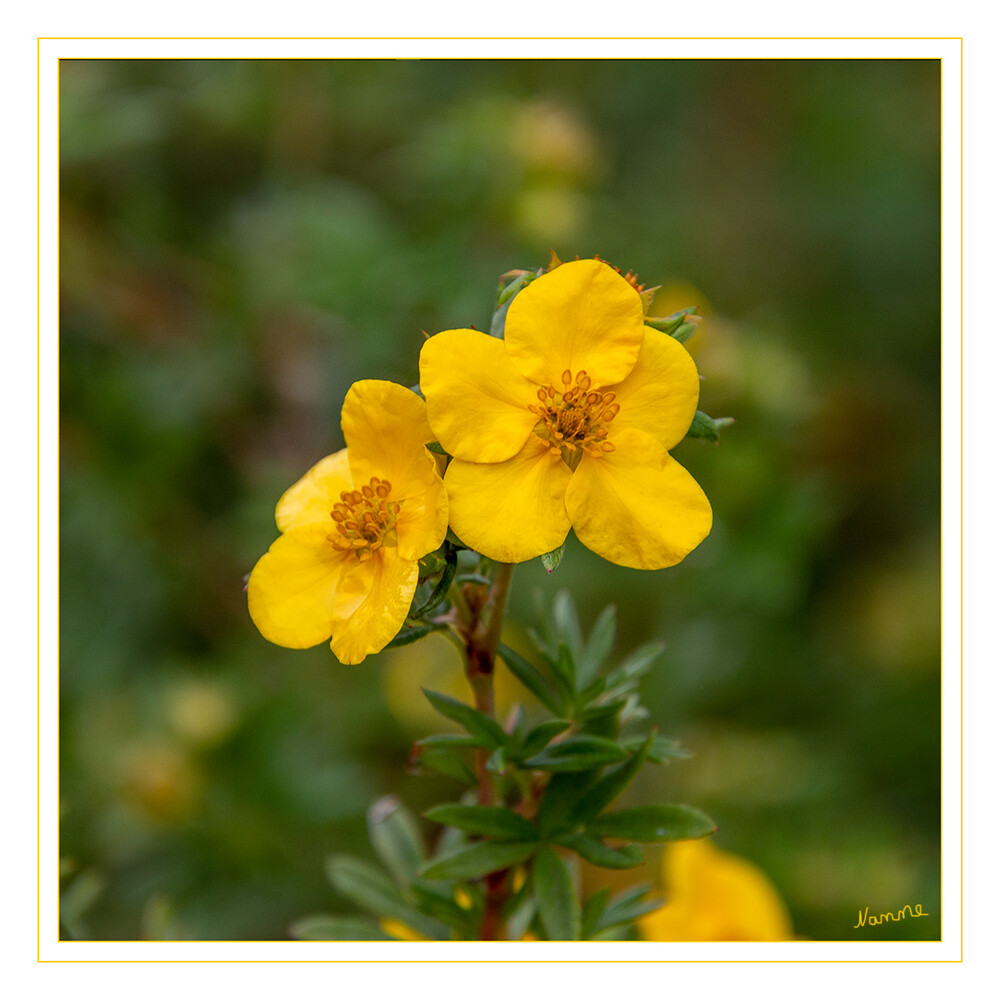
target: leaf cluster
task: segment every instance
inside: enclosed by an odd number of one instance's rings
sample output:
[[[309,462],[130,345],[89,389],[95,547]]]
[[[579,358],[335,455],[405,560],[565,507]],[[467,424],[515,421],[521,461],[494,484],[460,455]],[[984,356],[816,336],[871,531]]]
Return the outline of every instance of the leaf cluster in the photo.
[[[645,863],[640,845],[701,837],[717,829],[704,813],[683,804],[654,804],[615,809],[615,803],[646,763],[660,764],[686,755],[675,742],[640,727],[647,714],[640,701],[638,683],[662,650],[661,644],[644,645],[605,671],[615,640],[615,609],[608,607],[585,637],[569,594],[557,595],[544,635],[534,635],[536,662],[501,644],[498,656],[531,696],[532,716],[518,706],[504,725],[470,705],[442,693],[423,691],[434,710],[462,730],[432,734],[416,742],[411,757],[411,770],[440,772],[464,786],[455,801],[428,808],[423,817],[443,828],[433,851],[426,850],[416,822],[397,802],[369,817],[370,842],[389,875],[353,859],[331,858],[327,873],[338,892],[383,921],[371,927],[384,933],[387,920],[425,938],[477,938],[489,892],[501,888],[506,936],[561,940],[594,939],[624,935],[637,917],[655,905],[644,889],[613,898],[603,891],[580,903],[573,876],[581,861],[611,869],[631,869]],[[321,924],[296,925],[296,933],[357,932],[357,923],[332,925],[327,917]],[[492,784],[492,804],[481,803],[474,755],[483,759]]]

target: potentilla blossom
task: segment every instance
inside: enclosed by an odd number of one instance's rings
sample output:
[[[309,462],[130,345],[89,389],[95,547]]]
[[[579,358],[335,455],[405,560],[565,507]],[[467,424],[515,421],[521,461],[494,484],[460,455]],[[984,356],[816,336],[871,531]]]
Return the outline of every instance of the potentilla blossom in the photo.
[[[424,445],[434,440],[421,398],[410,390],[390,382],[371,380],[352,384],[342,409],[342,427],[347,447],[321,460],[281,497],[275,513],[280,536],[257,563],[248,581],[249,614],[265,639],[289,648],[307,648],[329,639],[332,651],[342,662],[353,664],[384,648],[403,626],[418,582],[418,560],[441,545],[448,526],[448,502],[435,457]]]
[[[520,562],[559,548],[571,528],[587,547],[617,565],[654,570],[678,563],[709,534],[712,518],[710,503],[691,475],[667,453],[690,429],[699,396],[699,376],[690,355],[678,341],[645,325],[643,302],[634,286],[608,265],[595,259],[565,263],[527,285],[509,304],[503,340],[469,329],[446,330],[424,342],[419,369],[430,425],[443,448],[453,457],[445,476],[452,528],[464,543],[497,561]]]

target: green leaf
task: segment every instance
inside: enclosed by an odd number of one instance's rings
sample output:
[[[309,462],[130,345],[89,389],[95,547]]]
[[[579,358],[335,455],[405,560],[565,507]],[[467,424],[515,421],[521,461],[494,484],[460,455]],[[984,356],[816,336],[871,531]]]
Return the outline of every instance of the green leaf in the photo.
[[[446,883],[443,885],[426,882],[417,878],[411,885],[414,898],[421,911],[458,930],[464,936],[473,932],[481,921],[481,915],[475,906],[465,909],[457,903],[454,897],[453,887]]]
[[[580,940],[581,924],[581,912],[568,869],[555,851],[545,846],[536,856],[533,867],[534,891],[539,917],[549,941]]]
[[[442,455],[446,455],[448,454],[438,441],[434,441],[426,444],[428,450],[435,454]]]
[[[554,645],[565,644],[575,659],[579,656],[583,648],[583,640],[576,608],[568,591],[562,589],[556,596],[553,605]]]
[[[659,908],[663,903],[662,898],[654,897],[644,901],[640,898],[647,894],[651,888],[647,883],[630,888],[616,895],[598,918],[593,929],[594,935],[614,927],[633,923],[641,916]]]
[[[694,839],[716,832],[717,826],[707,815],[691,807],[680,805],[645,805],[606,814],[589,823],[588,830],[592,835],[612,837],[647,843]]]
[[[385,932],[375,922],[358,917],[348,917],[320,914],[304,916],[291,924],[288,930],[290,936],[298,940],[315,941],[346,941],[395,940],[392,936]]]
[[[519,654],[501,643],[498,648],[499,654],[509,670],[521,684],[533,694],[551,711],[556,714],[560,714],[562,707],[557,696],[543,676],[538,670]]]
[[[692,756],[691,752],[681,747],[678,742],[657,734],[654,739],[648,755],[650,761],[656,763],[664,763],[671,759],[687,759]],[[624,741],[623,745],[629,750],[633,752],[641,747],[644,741],[640,738],[638,739]]]
[[[378,916],[394,919],[410,927],[422,936],[431,939],[448,938],[447,929],[437,921],[426,916],[406,901],[398,889],[380,870],[358,859],[347,856],[330,856],[326,862],[326,873],[333,887],[341,894],[365,910]]]
[[[615,641],[616,631],[616,609],[614,605],[608,605],[600,614],[592,630],[582,653],[578,659],[576,672],[578,688],[584,689],[596,676],[601,665],[610,653]]]
[[[665,649],[665,643],[661,641],[654,641],[639,647],[626,657],[619,667],[607,675],[605,689],[610,694],[618,694],[621,687],[624,694],[634,686],[634,682],[647,673],[652,663]]]
[[[404,646],[416,641],[434,632],[444,630],[447,626],[440,624],[428,624],[409,627],[404,626],[398,634],[389,642],[385,648],[396,648]]]
[[[544,554],[540,557],[544,567],[549,574],[559,567],[563,559],[565,551],[565,542],[556,549]]]
[[[565,643],[559,643],[556,659],[547,661],[552,665],[554,675],[561,691],[568,695],[571,700],[577,689],[576,678],[576,666],[573,653]]]
[[[549,746],[543,752],[523,761],[522,765],[526,768],[558,772],[583,771],[623,760],[628,756],[627,751],[614,741],[598,736],[581,734],[572,736],[563,741]]]
[[[585,940],[590,939],[595,925],[604,910],[605,905],[610,895],[610,890],[604,886],[589,897],[583,907],[581,926],[581,937]]]
[[[502,775],[507,765],[505,747],[499,747],[488,758],[485,763],[486,770],[493,774]]]
[[[550,743],[553,738],[568,729],[572,724],[571,720],[561,719],[553,719],[542,723],[532,729],[526,736],[523,744],[518,751],[518,759],[530,757],[540,752]]]
[[[446,857],[434,860],[423,869],[422,876],[429,879],[475,880],[493,872],[512,867],[526,861],[538,850],[538,841],[529,843],[484,841],[464,848]]]
[[[425,850],[416,821],[396,796],[385,796],[372,804],[367,813],[367,822],[370,842],[377,856],[399,886],[407,886],[412,880],[425,859]]]
[[[430,749],[420,754],[416,761],[417,766],[429,768],[455,780],[471,786],[475,785],[479,782],[475,775],[463,759],[456,753],[450,750],[442,749]]]
[[[478,741],[478,745],[491,750],[503,745],[507,742],[507,736],[499,723],[465,703],[446,695],[423,689],[425,695],[435,709],[441,714],[462,726]]]
[[[645,859],[640,849],[634,843],[620,847],[610,847],[598,839],[582,834],[563,836],[557,840],[558,844],[574,851],[587,861],[597,866],[615,869],[626,869],[642,865]]]
[[[571,816],[571,822],[585,824],[597,816],[612,803],[637,775],[648,754],[653,742],[654,737],[651,733],[642,746],[631,755],[630,759],[606,773],[592,785],[573,810]]]
[[[570,818],[579,801],[586,793],[593,777],[599,772],[594,770],[586,773],[570,772],[553,774],[546,787],[539,806],[537,821],[543,838],[549,838],[560,832],[574,832],[575,825]]]
[[[425,817],[440,825],[453,826],[471,834],[490,836],[497,840],[526,842],[538,839],[538,832],[530,821],[509,809],[497,806],[442,804],[431,808],[424,812]]]
[[[451,733],[444,734],[433,734],[415,741],[417,746],[432,749],[456,749],[473,748],[478,746],[476,739],[468,735]]]

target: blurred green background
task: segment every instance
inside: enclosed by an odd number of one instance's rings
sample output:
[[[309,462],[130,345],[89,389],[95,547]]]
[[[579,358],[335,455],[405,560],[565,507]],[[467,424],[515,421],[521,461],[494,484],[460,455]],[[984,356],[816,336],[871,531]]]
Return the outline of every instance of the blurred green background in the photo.
[[[421,330],[487,325],[501,272],[594,253],[662,287],[654,313],[697,304],[707,318],[689,345],[703,375],[702,409],[737,419],[718,447],[685,440],[674,453],[703,485],[716,511],[712,536],[678,568],[646,574],[605,564],[573,541],[553,578],[532,562],[516,574],[511,620],[536,624],[536,598],[571,589],[588,624],[607,602],[619,605],[619,652],[660,637],[668,647],[643,689],[655,722],[696,756],[646,775],[641,794],[700,805],[721,824],[717,843],[762,865],[789,905],[798,936],[815,939],[940,937],[940,259],[940,75],[937,61],[151,61],[61,62],[61,839],[64,935],[97,939],[283,939],[290,921],[308,912],[347,909],[323,880],[323,856],[337,850],[368,856],[363,812],[377,796],[394,792],[416,810],[453,796],[456,786],[403,773],[410,742],[433,726],[419,704],[419,684],[462,693],[459,662],[447,645],[427,641],[344,668],[324,646],[300,653],[267,645],[248,619],[241,580],[277,534],[272,513],[279,494],[319,458],[343,446],[337,415],[348,385],[363,377],[416,383]],[[891,910],[919,902],[932,918],[856,932],[858,909]]]

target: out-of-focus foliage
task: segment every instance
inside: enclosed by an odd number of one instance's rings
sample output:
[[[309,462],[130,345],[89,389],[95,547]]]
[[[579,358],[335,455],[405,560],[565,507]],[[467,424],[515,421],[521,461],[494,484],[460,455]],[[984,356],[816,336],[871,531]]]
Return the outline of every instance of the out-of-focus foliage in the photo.
[[[511,622],[535,622],[534,591],[571,590],[587,627],[607,602],[619,604],[619,649],[663,639],[667,650],[642,686],[654,722],[696,754],[638,782],[634,801],[694,801],[720,824],[716,842],[763,867],[788,904],[797,936],[841,939],[940,936],[939,64],[933,61],[151,61],[64,61],[61,66],[61,783],[64,935],[93,938],[281,938],[300,915],[337,909],[322,866],[329,853],[368,855],[364,811],[379,795],[398,794],[416,815],[452,793],[446,782],[404,773],[410,741],[426,733],[418,685],[462,695],[459,659],[447,644],[425,641],[343,668],[324,646],[302,653],[269,646],[248,621],[241,579],[274,536],[273,508],[284,486],[342,443],[337,414],[349,384],[360,377],[415,383],[422,330],[489,325],[499,275],[510,269],[596,253],[661,288],[654,315],[697,304],[705,320],[687,344],[704,375],[702,409],[737,420],[716,446],[688,439],[674,452],[705,489],[716,513],[712,535],[679,568],[648,574],[608,565],[572,541],[552,578],[537,561],[516,572]],[[859,907],[881,913],[919,902],[932,918],[854,931]]]

